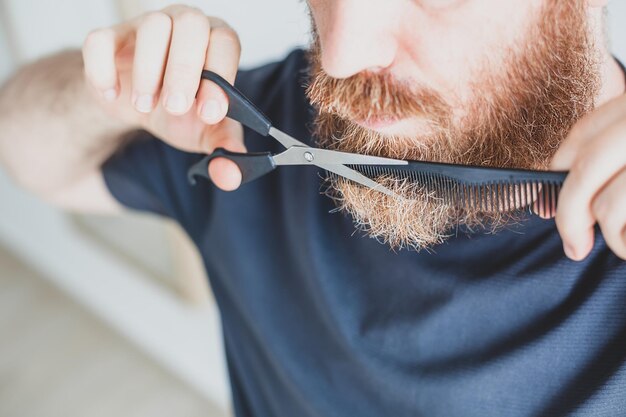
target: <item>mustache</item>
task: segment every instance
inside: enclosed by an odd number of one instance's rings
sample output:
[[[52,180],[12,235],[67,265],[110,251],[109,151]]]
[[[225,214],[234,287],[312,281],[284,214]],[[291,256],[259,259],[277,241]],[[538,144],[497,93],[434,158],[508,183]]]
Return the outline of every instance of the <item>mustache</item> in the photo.
[[[419,84],[411,85],[407,82],[398,81],[388,72],[373,73],[369,72],[360,72],[348,78],[340,79],[331,77],[322,70],[318,62],[313,62],[313,67],[311,81],[307,89],[307,96],[320,113],[332,114],[349,121],[358,121],[372,119],[400,119],[412,117],[427,117],[437,121],[444,120],[450,112],[450,108],[440,94],[430,88]]]

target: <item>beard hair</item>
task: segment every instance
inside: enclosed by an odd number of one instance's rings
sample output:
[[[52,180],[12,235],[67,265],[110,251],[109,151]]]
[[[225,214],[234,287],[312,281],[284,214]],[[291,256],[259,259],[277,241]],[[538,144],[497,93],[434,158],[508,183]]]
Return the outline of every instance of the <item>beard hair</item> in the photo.
[[[317,111],[315,136],[320,147],[348,152],[409,160],[420,160],[468,165],[545,170],[560,144],[574,124],[593,108],[600,84],[599,57],[594,47],[583,0],[548,0],[538,20],[529,29],[519,47],[505,49],[502,69],[496,70],[486,65],[470,86],[471,91],[480,92],[462,105],[468,110],[460,117],[455,117],[454,110],[438,92],[424,86],[394,80],[391,74],[363,72],[345,79],[334,79],[321,69],[321,48],[314,24],[312,47],[309,52],[310,76],[307,96]],[[405,198],[399,199],[366,188],[341,177],[330,175],[327,179],[327,194],[335,200],[339,210],[351,214],[357,228],[395,249],[406,247],[420,251],[442,243],[450,236],[453,228],[464,225],[469,232],[481,228],[493,233],[525,218],[522,207],[505,210],[502,206],[495,210],[459,208],[437,197],[433,191],[422,185],[385,176],[374,179]],[[353,121],[371,118],[401,118],[417,116],[426,121],[427,133],[413,137],[384,135],[360,126]]]

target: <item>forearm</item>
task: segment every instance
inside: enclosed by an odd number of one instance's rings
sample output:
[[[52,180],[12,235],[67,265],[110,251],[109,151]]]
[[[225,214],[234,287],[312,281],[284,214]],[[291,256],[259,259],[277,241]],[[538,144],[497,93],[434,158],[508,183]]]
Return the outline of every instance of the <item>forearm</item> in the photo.
[[[132,127],[107,114],[88,88],[83,75],[83,61],[79,51],[67,51],[35,62],[19,70],[0,90],[0,161],[8,172],[19,184],[44,197],[51,196],[97,169],[105,159],[119,147],[125,132],[130,131]]]

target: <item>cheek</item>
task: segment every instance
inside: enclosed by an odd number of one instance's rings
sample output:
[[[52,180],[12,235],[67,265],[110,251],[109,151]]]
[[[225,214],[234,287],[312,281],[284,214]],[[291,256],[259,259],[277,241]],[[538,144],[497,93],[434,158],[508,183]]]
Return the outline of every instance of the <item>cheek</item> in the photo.
[[[332,0],[308,0],[308,8],[310,12],[312,18],[312,22],[316,28],[316,31],[321,41],[327,31],[327,24],[330,20],[331,11],[332,4]]]
[[[513,48],[519,47],[530,26],[535,19],[544,0],[464,0],[456,6],[445,9],[434,9],[422,8],[403,22],[398,59],[397,63],[408,76],[416,74],[429,85],[439,91],[455,106],[466,102],[477,93],[472,86],[484,71],[501,71],[505,54]]]

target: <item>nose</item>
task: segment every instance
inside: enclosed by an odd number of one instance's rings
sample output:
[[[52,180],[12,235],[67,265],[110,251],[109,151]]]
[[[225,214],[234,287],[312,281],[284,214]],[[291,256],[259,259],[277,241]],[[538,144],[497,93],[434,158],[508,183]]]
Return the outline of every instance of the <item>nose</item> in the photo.
[[[363,71],[371,71],[376,72],[391,66],[396,56],[397,44],[395,33],[398,27],[400,17],[394,7],[390,7],[393,1],[385,0],[338,0],[323,11],[324,16],[318,16],[317,25],[322,54],[321,59],[322,67],[327,74],[334,78],[347,78]]]

